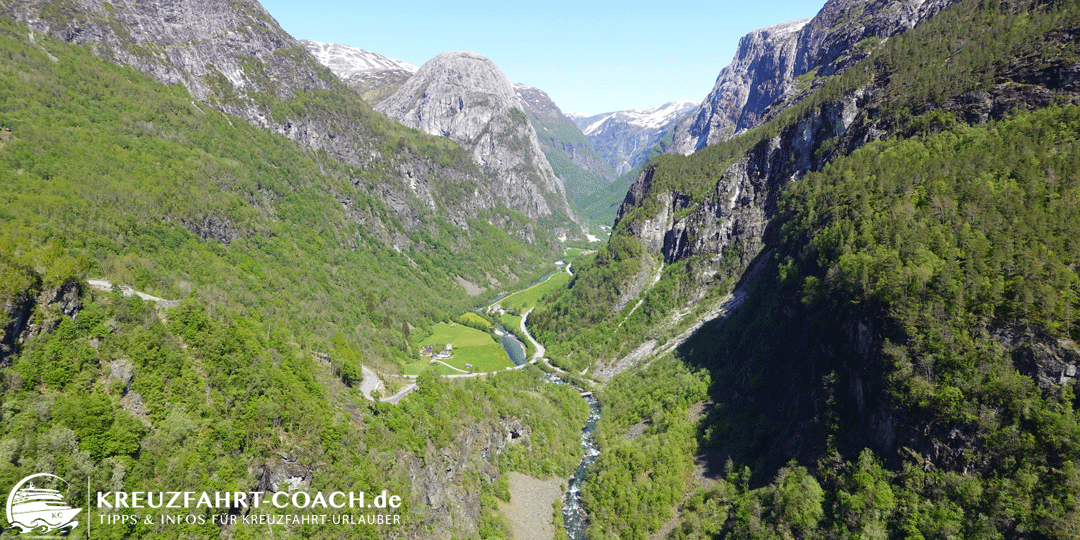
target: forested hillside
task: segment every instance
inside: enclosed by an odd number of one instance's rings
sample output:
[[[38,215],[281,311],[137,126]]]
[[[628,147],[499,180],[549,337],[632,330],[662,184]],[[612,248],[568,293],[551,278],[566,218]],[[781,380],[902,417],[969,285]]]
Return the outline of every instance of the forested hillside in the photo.
[[[629,192],[611,241],[591,262],[578,265],[567,292],[529,318],[548,340],[570,344],[548,349],[569,367],[621,367],[601,395],[606,410],[599,431],[602,452],[585,495],[592,519],[589,538],[646,538],[659,532],[678,538],[868,537],[879,538],[1073,538],[1079,533],[1076,369],[1080,366],[1076,312],[1080,307],[1080,176],[1077,69],[1080,10],[1076,3],[963,1],[890,40],[859,42],[864,58],[836,77],[807,76],[802,94],[770,109],[768,122],[742,136],[687,156],[663,156],[652,161]],[[705,326],[669,356],[620,361],[641,341],[664,344],[705,305],[716,302],[734,287],[742,303],[725,318]]]
[[[579,457],[578,438],[586,407],[570,387],[549,384],[537,368],[457,384],[426,375],[402,405],[371,404],[360,395],[361,363],[391,373],[416,355],[406,338],[475,304],[454,278],[508,286],[539,271],[540,260],[551,260],[543,239],[531,246],[510,233],[533,229],[534,223],[506,209],[479,210],[476,218],[453,224],[434,213],[405,222],[374,193],[400,173],[375,165],[353,167],[193,100],[185,88],[156,83],[138,71],[102,60],[83,47],[61,43],[0,17],[0,236],[2,423],[0,427],[0,475],[7,486],[32,473],[48,472],[95,491],[281,491],[297,489],[378,493],[383,488],[403,498],[401,537],[504,536],[507,529],[494,513],[506,492],[506,471],[567,476]],[[399,127],[361,107],[383,131],[372,151],[405,152],[445,173],[434,186],[440,208],[472,192],[478,173],[462,150],[451,142]],[[217,526],[208,520],[202,524],[95,527],[94,538],[255,538],[263,533],[253,528]],[[180,301],[174,309],[86,287],[93,276]],[[278,538],[337,537],[342,530],[329,525],[274,527]],[[313,93],[299,99],[327,99],[319,107],[336,102],[332,95]],[[369,527],[353,537],[375,537],[385,532]],[[72,505],[89,507],[80,489]],[[437,471],[427,464],[446,459]]]

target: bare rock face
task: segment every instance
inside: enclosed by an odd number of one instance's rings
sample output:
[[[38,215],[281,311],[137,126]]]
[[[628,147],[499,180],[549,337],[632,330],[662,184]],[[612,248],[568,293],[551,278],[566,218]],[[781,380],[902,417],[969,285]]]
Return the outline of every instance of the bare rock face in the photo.
[[[364,101],[373,107],[397,90],[411,77],[417,72],[418,68],[404,61],[391,59],[376,53],[347,45],[322,43],[308,40],[300,40],[301,44],[323,65],[329,68],[334,74],[359,93]]]
[[[521,419],[511,417],[487,420],[462,429],[446,447],[437,448],[429,441],[425,446],[421,455],[401,451],[395,459],[396,467],[393,473],[403,471],[413,489],[410,509],[411,529],[402,535],[407,538],[447,538],[475,534],[480,517],[480,492],[466,488],[466,479],[470,476],[494,482],[502,473],[498,464],[499,454],[512,445],[531,445],[531,430]]]
[[[80,283],[70,282],[53,289],[40,290],[40,284],[36,284],[28,290],[0,306],[0,367],[9,365],[23,343],[37,335],[49,333],[58,326],[62,318],[74,319],[82,308],[81,289]]]
[[[541,149],[536,135],[512,86],[495,63],[475,52],[444,52],[425,63],[414,77],[375,108],[401,124],[432,134],[444,136],[458,143],[469,152],[473,159],[494,182],[493,188],[500,203],[533,219],[560,214],[569,219],[571,214],[562,182],[554,174]]]
[[[830,0],[813,19],[788,22],[755,31],[742,38],[733,62],[721,71],[713,90],[699,109],[681,121],[674,131],[674,143],[669,152],[687,155],[710,145],[729,139],[762,123],[808,94],[814,86],[815,78],[839,74],[860,60],[886,39],[904,32],[953,3],[953,0]]]
[[[681,120],[674,130],[674,145],[671,151],[687,155],[704,147],[730,138],[756,124],[766,108],[789,88],[792,83],[798,43],[798,34],[810,20],[797,20],[754,31],[740,39],[738,50],[731,64],[722,70],[709,96],[694,113]]]
[[[208,0],[183,0],[168,2],[77,0],[50,10],[43,9],[37,2],[19,1],[9,3],[7,10],[15,19],[24,21],[33,29],[71,43],[91,45],[99,56],[133,67],[166,84],[183,84],[197,100],[205,101],[231,93],[267,92],[287,100],[298,90],[328,90],[332,87],[317,63],[302,53],[304,48],[284,32],[260,4],[247,0],[225,3]],[[226,111],[265,127],[271,126],[263,111],[241,101],[225,107]],[[294,61],[281,61],[274,56],[292,54]]]

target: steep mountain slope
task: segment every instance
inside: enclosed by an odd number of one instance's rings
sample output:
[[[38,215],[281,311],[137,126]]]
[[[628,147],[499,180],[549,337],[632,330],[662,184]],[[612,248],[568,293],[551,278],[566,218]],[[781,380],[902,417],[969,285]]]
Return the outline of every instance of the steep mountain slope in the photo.
[[[651,150],[677,123],[680,119],[696,107],[697,103],[690,101],[677,101],[664,104],[650,109],[621,111],[588,116],[577,113],[567,114],[589,139],[597,150],[620,175],[643,163]]]
[[[299,41],[318,62],[326,67],[360,94],[364,101],[373,107],[397,90],[410,77],[419,69],[405,61],[389,59],[377,53],[346,45],[324,43],[308,40]]]
[[[810,20],[792,21],[752,32],[741,39],[734,59],[719,75],[713,90],[697,110],[685,117],[674,130],[674,143],[671,151],[687,155],[704,147],[728,139],[753,127],[815,90],[821,79],[814,79],[841,73],[863,57],[882,41],[907,30],[951,4],[951,0],[903,2],[877,0],[865,2],[828,2],[817,16]]]
[[[402,124],[431,134],[444,136],[462,145],[491,180],[492,186],[505,206],[532,218],[547,218],[561,236],[581,234],[573,219],[562,181],[553,173],[540,147],[538,139],[512,86],[494,62],[474,52],[443,52],[425,63],[414,76],[396,92],[378,105],[377,109]]]
[[[0,373],[4,420],[0,428],[0,473],[6,486],[32,473],[49,472],[96,491],[228,490],[277,492],[388,491],[404,500],[400,528],[363,532],[403,538],[491,537],[503,534],[492,505],[507,470],[566,476],[576,462],[584,405],[572,389],[548,384],[537,370],[523,370],[487,381],[450,382],[422,376],[418,390],[399,406],[367,403],[357,393],[362,364],[389,377],[417,355],[407,339],[475,304],[454,278],[503,287],[536,273],[552,235],[519,213],[496,209],[484,175],[457,144],[401,127],[373,111],[274,26],[255,3],[48,3],[4,3],[0,24],[0,251]],[[153,524],[95,524],[95,535],[130,538],[252,538],[266,530],[211,523],[209,510],[194,511],[207,522],[168,524],[148,508]],[[180,303],[167,310],[118,293],[92,291],[87,277],[103,277]],[[273,526],[274,538],[337,538],[344,530],[329,524]],[[260,512],[233,506],[223,512],[254,517]],[[92,503],[79,493],[67,502],[85,509]]]
[[[514,89],[537,134],[542,149],[556,175],[563,180],[568,195],[574,203],[580,206],[585,199],[611,182],[615,177],[614,171],[592,146],[591,142],[542,90],[522,84],[514,84]]]
[[[671,151],[686,155],[717,142],[729,139],[757,124],[764,110],[781,95],[789,92],[795,78],[794,69],[800,31],[810,22],[806,19],[788,22],[752,32],[741,39],[733,62],[722,70],[709,96],[693,111],[680,120],[673,130],[673,144]]]
[[[1074,375],[1080,362],[1075,325],[1080,187],[1075,176],[1080,95],[1080,4],[963,0],[947,7],[915,2],[831,1],[802,31],[792,73],[814,73],[763,110],[758,127],[692,154],[659,156],[646,167],[627,196],[612,239],[591,264],[578,264],[568,292],[529,319],[547,340],[568,344],[547,350],[569,368],[583,370],[598,356],[617,375],[609,385],[596,483],[586,485],[593,538],[645,537],[661,529],[675,537],[974,537],[1069,538],[1076,534],[1079,438]],[[648,355],[734,288],[741,305],[729,317],[707,324],[669,358]],[[912,28],[882,39],[897,24]],[[712,384],[706,393],[692,383],[703,379]],[[569,320],[575,323],[574,333],[558,330]],[[642,336],[650,341],[629,355]]]
[[[181,84],[200,101],[318,151],[324,151],[347,165],[378,172],[379,178],[369,186],[402,222],[411,227],[424,221],[420,215],[436,213],[462,228],[468,220],[482,216],[534,242],[537,233],[532,227],[511,225],[509,216],[497,217],[489,211],[497,207],[530,207],[547,201],[501,200],[486,177],[465,171],[456,159],[444,159],[447,153],[405,144],[410,135],[382,117],[349,92],[343,90],[343,84],[313,58],[301,44],[284,32],[258,2],[249,0],[227,3],[187,0],[177,3],[123,1],[108,3],[92,0],[81,3],[47,4],[19,1],[5,3],[2,13],[29,25],[34,30],[68,42],[91,46],[98,56],[136,68],[165,84]]]

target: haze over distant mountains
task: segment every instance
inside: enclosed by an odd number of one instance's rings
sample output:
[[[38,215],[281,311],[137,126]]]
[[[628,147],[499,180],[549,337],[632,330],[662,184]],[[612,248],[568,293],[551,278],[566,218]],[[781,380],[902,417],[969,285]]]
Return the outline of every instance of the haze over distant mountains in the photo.
[[[602,155],[620,176],[643,162],[650,151],[684,116],[698,106],[698,102],[687,100],[666,103],[649,109],[619,111],[593,115],[571,112],[567,114],[592,142],[597,151]]]

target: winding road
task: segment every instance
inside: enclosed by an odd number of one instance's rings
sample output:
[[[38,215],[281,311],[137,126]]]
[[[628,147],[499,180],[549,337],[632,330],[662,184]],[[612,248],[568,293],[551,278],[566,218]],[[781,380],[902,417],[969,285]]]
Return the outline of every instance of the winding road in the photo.
[[[525,322],[534,307],[530,308],[522,313],[520,323],[520,329],[523,334],[534,347],[535,351],[530,360],[512,368],[508,367],[502,370],[478,373],[465,373],[442,375],[443,378],[471,378],[490,375],[513,369],[521,369],[530,364],[534,364],[543,359],[546,353],[546,348],[534,339],[527,329]],[[363,380],[361,384],[362,393],[367,400],[375,401],[371,394],[374,390],[383,388],[383,384],[376,373],[366,366],[362,366],[363,374]],[[393,396],[382,398],[378,401],[396,404],[409,393],[417,389],[417,384],[409,383]],[[404,375],[402,378],[416,380],[416,375]],[[460,371],[458,368],[442,363],[448,367]],[[566,269],[569,274],[569,264]]]

